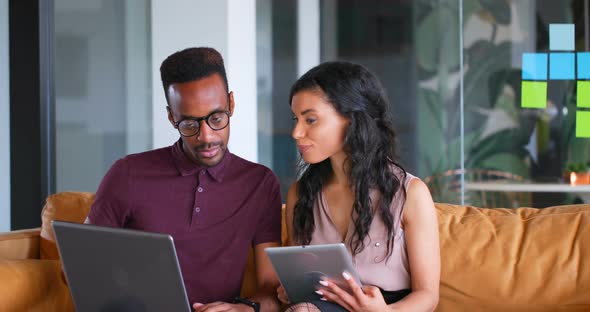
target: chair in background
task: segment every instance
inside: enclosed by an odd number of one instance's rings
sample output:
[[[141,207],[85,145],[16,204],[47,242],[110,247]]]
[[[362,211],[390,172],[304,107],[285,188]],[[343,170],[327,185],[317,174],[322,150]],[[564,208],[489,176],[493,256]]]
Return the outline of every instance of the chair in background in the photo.
[[[491,182],[495,181],[502,182],[522,182],[524,177],[508,172],[495,170],[479,169],[455,169],[432,175],[423,180],[429,188],[435,202],[441,202],[457,204],[461,204],[461,175],[465,171],[465,182]],[[532,202],[531,193],[525,192],[510,192],[488,191],[465,190],[465,204],[479,207],[494,208],[530,207]]]

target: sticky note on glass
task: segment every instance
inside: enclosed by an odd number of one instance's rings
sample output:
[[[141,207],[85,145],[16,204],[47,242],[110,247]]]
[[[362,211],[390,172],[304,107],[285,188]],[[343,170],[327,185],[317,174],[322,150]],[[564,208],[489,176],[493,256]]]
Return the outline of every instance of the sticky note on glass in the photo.
[[[581,138],[590,138],[590,111],[577,111],[576,114],[576,137]]]
[[[577,93],[576,91],[577,96],[576,103],[577,107],[581,107],[590,108],[590,81],[577,81]]]
[[[547,53],[523,53],[522,60],[522,79],[527,80],[547,80]]]
[[[575,51],[575,28],[574,24],[549,24],[549,35],[550,51]]]
[[[577,75],[578,79],[590,79],[590,52],[578,52],[577,55]]]
[[[575,80],[575,53],[550,53],[549,58],[549,74],[551,80]]]
[[[522,81],[521,96],[521,107],[526,108],[545,108],[547,101],[547,82],[533,81]]]

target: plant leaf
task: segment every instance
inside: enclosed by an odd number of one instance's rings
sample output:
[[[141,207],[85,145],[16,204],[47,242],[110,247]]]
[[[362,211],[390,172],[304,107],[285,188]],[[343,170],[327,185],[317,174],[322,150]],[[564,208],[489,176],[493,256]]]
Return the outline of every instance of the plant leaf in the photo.
[[[497,153],[499,154],[494,154],[486,158],[481,161],[477,168],[480,169],[492,169],[515,174],[525,178],[529,178],[529,168],[526,164],[524,160],[511,153]]]
[[[511,9],[508,2],[504,0],[480,0],[481,6],[486,10],[493,16],[494,20],[497,24],[503,25],[507,25],[511,23]]]

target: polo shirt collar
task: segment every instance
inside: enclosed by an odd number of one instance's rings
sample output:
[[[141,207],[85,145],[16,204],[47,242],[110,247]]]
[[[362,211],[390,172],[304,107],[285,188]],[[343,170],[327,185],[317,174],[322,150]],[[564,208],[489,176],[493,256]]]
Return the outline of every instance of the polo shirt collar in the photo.
[[[227,149],[221,161],[217,165],[210,167],[196,164],[185,155],[183,148],[183,143],[181,138],[172,146],[172,153],[175,164],[180,175],[185,176],[197,174],[202,171],[208,172],[206,173],[217,182],[222,182],[224,177],[225,169],[231,161],[232,155]]]

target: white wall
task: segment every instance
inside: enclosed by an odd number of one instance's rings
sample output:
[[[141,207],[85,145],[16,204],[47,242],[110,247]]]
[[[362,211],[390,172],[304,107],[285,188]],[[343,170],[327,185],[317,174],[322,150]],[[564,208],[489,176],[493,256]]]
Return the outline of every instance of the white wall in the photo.
[[[298,78],[310,69],[320,63],[320,5],[319,0],[298,0],[297,7],[297,60]]]
[[[207,46],[217,49],[224,57],[230,90],[234,91],[236,106],[231,122],[231,130],[229,147],[232,152],[251,161],[257,161],[256,103],[255,0],[222,0],[218,1],[196,0],[174,0],[170,1],[152,1],[151,14],[152,30],[152,94],[153,148],[168,146],[175,142],[179,136],[175,129],[168,122],[165,108],[166,104],[160,77],[159,66],[168,55],[188,47]]]
[[[251,161],[258,162],[257,105],[257,77],[256,54],[256,0],[228,0],[227,25],[227,52],[225,61],[230,87],[234,92],[235,110],[232,120],[229,147],[232,152]]]
[[[0,232],[10,231],[10,148],[9,91],[9,48],[8,29],[9,25],[8,20],[8,0],[0,0]]]

